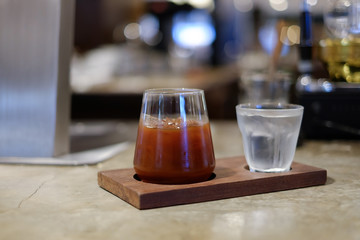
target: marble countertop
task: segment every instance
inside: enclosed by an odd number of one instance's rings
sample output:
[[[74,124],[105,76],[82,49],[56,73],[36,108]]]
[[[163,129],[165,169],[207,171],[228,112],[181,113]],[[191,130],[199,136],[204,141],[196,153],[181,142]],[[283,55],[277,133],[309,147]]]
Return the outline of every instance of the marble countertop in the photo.
[[[321,141],[305,140],[303,144],[296,149],[295,161],[326,169],[328,173],[327,185],[243,197],[147,210],[139,210],[99,187],[97,183],[97,172],[103,170],[132,167],[134,148],[133,140],[128,148],[116,156],[104,162],[95,165],[70,167],[64,166],[0,165],[0,239],[102,239],[191,239],[309,239],[360,239],[360,141]],[[240,132],[235,121],[215,121],[211,123],[216,158],[244,155]],[[136,135],[136,124],[128,122],[132,137]]]

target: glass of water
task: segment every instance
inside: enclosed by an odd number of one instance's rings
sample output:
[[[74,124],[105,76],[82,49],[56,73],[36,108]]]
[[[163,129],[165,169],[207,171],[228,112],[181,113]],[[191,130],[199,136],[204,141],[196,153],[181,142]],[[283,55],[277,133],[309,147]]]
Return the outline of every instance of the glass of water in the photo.
[[[246,103],[248,104],[240,104],[236,106],[236,110],[238,123],[243,139],[245,157],[251,172],[282,172],[289,171],[294,157],[301,123],[303,114],[303,107],[299,105],[289,104],[278,104],[274,103],[256,104]]]

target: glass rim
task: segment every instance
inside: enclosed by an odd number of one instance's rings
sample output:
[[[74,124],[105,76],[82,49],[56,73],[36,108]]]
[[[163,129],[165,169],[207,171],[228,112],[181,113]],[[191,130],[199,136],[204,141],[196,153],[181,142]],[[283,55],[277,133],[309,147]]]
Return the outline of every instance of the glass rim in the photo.
[[[279,112],[277,111],[286,112],[295,112],[303,110],[305,108],[301,105],[288,103],[244,103],[236,105],[236,110],[242,110],[256,112]]]
[[[203,94],[204,92],[204,90],[195,88],[153,88],[149,89],[144,90],[144,94],[148,94],[167,95],[175,95],[194,94]]]

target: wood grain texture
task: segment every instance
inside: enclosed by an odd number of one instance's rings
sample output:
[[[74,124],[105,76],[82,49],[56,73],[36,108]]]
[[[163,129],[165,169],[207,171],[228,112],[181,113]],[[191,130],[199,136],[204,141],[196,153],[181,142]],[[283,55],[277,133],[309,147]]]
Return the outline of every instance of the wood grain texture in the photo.
[[[291,171],[282,173],[255,173],[249,171],[244,157],[233,157],[231,158],[217,159],[215,171],[216,177],[208,181],[190,184],[174,185],[167,185],[146,183],[139,181],[134,178],[135,173],[133,169],[122,169],[102,171],[98,172],[98,182],[99,186],[139,209],[147,209],[200,202],[265,193],[320,185],[326,184],[327,174],[326,170],[294,162]]]

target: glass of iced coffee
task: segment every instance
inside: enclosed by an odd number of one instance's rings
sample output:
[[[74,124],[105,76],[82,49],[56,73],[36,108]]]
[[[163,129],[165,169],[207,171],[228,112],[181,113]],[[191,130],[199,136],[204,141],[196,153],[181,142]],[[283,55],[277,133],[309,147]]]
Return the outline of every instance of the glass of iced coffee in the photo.
[[[178,88],[174,89],[149,89],[144,92],[138,130],[134,159],[134,168],[137,175],[142,181],[146,182],[162,184],[181,184],[198,182],[208,180],[212,175],[215,165],[215,160],[209,121],[207,111],[205,100],[204,91],[199,89],[191,89]]]

